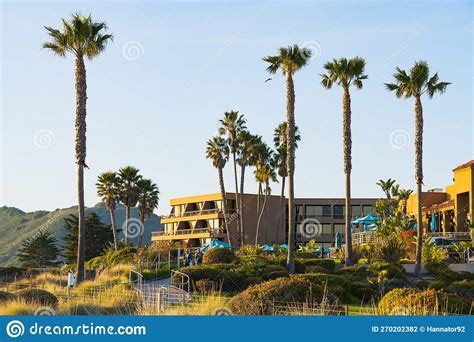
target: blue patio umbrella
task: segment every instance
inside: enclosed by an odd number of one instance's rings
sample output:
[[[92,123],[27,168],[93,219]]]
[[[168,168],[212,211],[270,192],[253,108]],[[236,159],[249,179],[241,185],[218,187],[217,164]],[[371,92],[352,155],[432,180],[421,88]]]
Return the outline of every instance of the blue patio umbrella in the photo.
[[[288,249],[288,245],[286,244],[282,244],[281,243],[280,248],[284,249]]]
[[[438,230],[437,219],[435,214],[433,213],[432,212],[431,223],[431,230],[432,232],[436,232]]]
[[[209,250],[209,249],[220,248],[233,248],[232,246],[222,241],[213,239],[210,243],[206,244],[201,250],[203,252],[205,252]]]
[[[266,252],[272,252],[274,251],[274,247],[269,245],[263,245],[262,248],[263,251]]]

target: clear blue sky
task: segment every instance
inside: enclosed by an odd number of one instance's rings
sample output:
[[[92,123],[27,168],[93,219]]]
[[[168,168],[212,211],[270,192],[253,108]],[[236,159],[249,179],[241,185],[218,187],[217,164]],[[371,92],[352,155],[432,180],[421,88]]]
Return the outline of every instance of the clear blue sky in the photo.
[[[95,4],[75,2],[2,3],[1,30],[1,115],[2,177],[0,205],[16,206],[24,210],[52,209],[76,205],[76,170],[74,158],[74,58],[61,59],[40,48],[47,37],[42,25],[59,27],[61,17],[68,18],[71,12],[92,13],[95,20],[106,21],[116,39],[98,59],[87,63],[88,89],[88,170],[85,177],[86,205],[91,206],[99,202],[94,185],[98,173],[132,164],[158,184],[161,192],[160,213],[168,212],[169,198],[218,191],[217,173],[204,155],[206,141],[216,132],[218,121],[226,110],[238,110],[246,116],[251,131],[262,135],[270,144],[274,127],[284,120],[285,100],[284,78],[278,74],[268,83],[262,56],[276,53],[278,47],[296,43],[320,47],[318,57],[296,75],[296,121],[301,130],[302,141],[297,152],[296,197],[344,197],[341,131],[341,89],[325,90],[318,83],[324,62],[334,57],[359,55],[366,59],[368,79],[362,91],[352,91],[353,133],[353,197],[382,196],[375,181],[390,177],[399,181],[403,187],[414,188],[414,156],[413,145],[414,117],[412,100],[398,100],[384,89],[383,82],[391,81],[394,67],[408,68],[417,60],[427,60],[433,72],[438,70],[441,80],[452,82],[443,96],[424,100],[425,124],[424,164],[426,188],[443,187],[452,181],[452,168],[471,159],[473,154],[473,76],[472,69],[473,6],[471,1],[405,1],[401,3],[372,1],[308,2],[304,1],[188,2],[124,2]],[[256,192],[252,173],[248,171],[247,192]],[[227,190],[231,191],[231,167],[226,167]],[[279,193],[279,185],[274,184],[274,193]],[[138,55],[133,55],[133,47],[138,47]]]

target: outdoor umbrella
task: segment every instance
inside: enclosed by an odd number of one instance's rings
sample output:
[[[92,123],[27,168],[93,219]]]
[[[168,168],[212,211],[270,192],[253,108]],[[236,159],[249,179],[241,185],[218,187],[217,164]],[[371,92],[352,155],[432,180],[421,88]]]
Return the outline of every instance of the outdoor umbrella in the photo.
[[[262,248],[263,251],[266,252],[272,252],[274,251],[274,247],[269,245],[263,245]]]
[[[206,244],[201,250],[203,253],[210,249],[219,248],[233,248],[232,246],[226,243],[219,240],[213,240],[215,239],[211,240],[211,243]]]
[[[334,247],[338,249],[341,248],[341,236],[340,232],[336,232],[335,236],[335,240]]]
[[[284,249],[288,249],[288,245],[286,244],[282,244],[281,243],[280,248]]]
[[[431,219],[431,230],[432,232],[436,232],[438,228],[436,216],[433,212]]]

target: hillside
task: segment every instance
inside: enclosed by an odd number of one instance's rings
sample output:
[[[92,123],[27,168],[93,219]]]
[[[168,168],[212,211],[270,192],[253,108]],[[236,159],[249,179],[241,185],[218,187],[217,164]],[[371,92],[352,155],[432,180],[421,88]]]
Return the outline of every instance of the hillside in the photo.
[[[63,218],[71,214],[77,214],[77,207],[73,207],[55,210],[50,212],[41,210],[27,213],[17,208],[4,206],[0,208],[0,266],[15,265],[17,261],[15,257],[17,250],[26,239],[30,238],[40,229],[45,228],[61,240],[65,233],[63,226]],[[143,239],[145,244],[151,242],[151,231],[159,231],[163,229],[158,215],[153,214],[150,219],[145,224],[145,229]],[[101,202],[95,206],[86,209],[86,215],[91,212],[95,212],[104,223],[110,224],[110,219],[109,212]],[[121,227],[125,219],[125,210],[123,206],[118,206],[116,212],[116,218],[117,226]],[[133,218],[138,218],[138,213],[137,208],[133,208],[131,214]],[[122,238],[122,234],[118,237]]]

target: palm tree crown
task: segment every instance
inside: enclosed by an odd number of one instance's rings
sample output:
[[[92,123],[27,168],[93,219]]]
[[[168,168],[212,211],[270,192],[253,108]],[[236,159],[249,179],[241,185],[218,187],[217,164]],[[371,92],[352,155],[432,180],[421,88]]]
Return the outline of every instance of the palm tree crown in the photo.
[[[225,165],[228,159],[229,155],[229,148],[225,141],[222,137],[214,137],[207,142],[206,153],[206,158],[211,160],[214,167],[222,169]]]
[[[43,43],[43,48],[49,49],[58,56],[65,57],[67,52],[71,53],[79,57],[85,56],[91,59],[100,54],[105,48],[108,42],[114,38],[111,34],[105,34],[102,32],[107,30],[107,25],[103,22],[93,22],[91,15],[86,17],[78,13],[72,15],[70,23],[62,18],[63,30],[54,29],[50,27],[45,28],[53,41]]]
[[[140,171],[136,168],[132,166],[127,166],[120,169],[118,173],[120,181],[120,199],[122,203],[127,206],[135,206],[138,200],[138,188],[137,183],[143,178],[139,173]]]
[[[149,179],[141,179],[137,182],[138,194],[138,206],[140,214],[143,220],[149,219],[151,213],[158,207],[159,197],[160,192],[156,184]]]
[[[221,126],[219,129],[219,135],[227,135],[227,142],[231,148],[232,153],[236,152],[238,148],[238,137],[240,133],[246,129],[246,121],[243,116],[244,115],[239,115],[239,111],[224,112],[224,119],[219,120]]]
[[[101,198],[105,205],[109,210],[114,210],[119,199],[119,188],[118,186],[119,182],[119,178],[115,172],[109,171],[105,172],[98,176],[98,180],[96,184],[97,188],[97,195]]]
[[[280,68],[284,76],[285,74],[293,74],[307,64],[312,55],[312,50],[305,48],[300,48],[297,44],[283,48],[283,47],[279,49],[279,54],[277,55],[264,57],[263,60],[269,64],[266,69],[268,73],[275,74]]]
[[[325,64],[323,68],[327,70],[327,74],[321,74],[321,83],[326,89],[331,89],[334,83],[344,88],[348,88],[353,85],[358,89],[363,89],[363,81],[369,77],[364,74],[365,70],[365,59],[358,57],[350,59],[345,58],[335,59],[334,60]]]
[[[406,98],[415,97],[419,97],[425,93],[431,98],[437,93],[445,93],[447,86],[452,83],[446,82],[439,82],[438,72],[430,77],[429,67],[426,61],[419,61],[414,64],[414,66],[410,69],[409,74],[405,71],[396,66],[396,72],[393,76],[396,82],[394,83],[385,83],[387,90],[395,92],[397,98],[401,98],[403,95]]]

